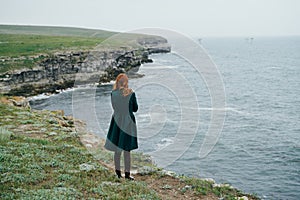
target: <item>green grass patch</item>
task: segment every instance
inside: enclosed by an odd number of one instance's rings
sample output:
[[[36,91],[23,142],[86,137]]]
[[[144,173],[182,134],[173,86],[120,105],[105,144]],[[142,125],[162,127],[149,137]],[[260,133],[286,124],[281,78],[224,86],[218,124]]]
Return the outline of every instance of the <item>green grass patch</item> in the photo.
[[[123,33],[119,34],[115,32],[104,31],[102,30],[77,28],[65,27],[30,26],[0,25],[0,78],[5,78],[4,73],[12,70],[31,69],[46,58],[58,52],[75,51],[75,52],[89,50],[117,49],[118,50],[123,49],[138,48],[142,47],[137,43],[137,39],[145,38],[150,36],[141,34]]]
[[[182,177],[182,181],[186,184],[190,186],[196,195],[204,196],[208,194],[213,194],[220,198],[228,200],[234,200],[237,198],[235,197],[243,196],[247,196],[252,198],[250,199],[260,199],[254,195],[245,194],[239,190],[230,186],[231,185],[225,184],[216,184],[216,183],[212,181],[189,177]]]
[[[90,49],[95,47],[107,38],[88,37],[62,36],[33,35],[19,34],[0,34],[0,73],[3,73],[12,70],[27,68],[32,68],[42,61],[46,57],[43,55],[48,55],[56,52],[65,51],[74,51]]]
[[[3,142],[7,142],[9,141],[12,134],[12,132],[8,130],[4,127],[0,127],[0,141]]]
[[[117,34],[114,32],[100,30],[76,28],[60,27],[32,26],[24,26],[0,25],[0,73],[4,73],[12,70],[31,69],[50,55],[57,52],[76,51],[82,51],[86,50],[107,48],[116,49],[114,48],[120,49],[120,47],[128,47],[137,46],[136,39],[144,36],[140,34]]]
[[[45,26],[36,26],[16,25],[0,25],[0,33],[13,34],[19,34],[40,35],[44,35],[63,36],[67,36],[88,37],[92,37],[107,38],[117,33],[113,32],[95,29],[78,28],[70,27],[65,27]]]
[[[95,158],[80,142],[78,136],[81,133],[74,134],[69,131],[58,130],[56,135],[49,136],[48,132],[53,129],[57,129],[57,125],[51,122],[61,119],[61,115],[57,115],[49,111],[30,111],[29,109],[17,108],[0,103],[0,111],[2,114],[0,120],[0,192],[0,199],[104,199],[158,199],[157,194],[141,182],[119,181],[113,172],[101,165]],[[32,127],[36,129],[43,129],[42,133],[32,135],[26,132],[26,127]],[[32,123],[38,123],[40,126],[32,126]],[[13,118],[13,121],[7,121],[6,118]],[[52,118],[50,122],[44,119]],[[25,118],[30,123],[24,123]]]
[[[21,61],[25,64],[29,65],[36,60],[28,58],[26,59],[26,56],[33,56],[33,55],[49,53],[56,51],[71,49],[81,49],[94,47],[102,42],[105,38],[86,37],[64,36],[57,36],[37,35],[15,34],[0,34],[0,57],[7,57],[18,58],[21,56],[25,56],[25,58]]]

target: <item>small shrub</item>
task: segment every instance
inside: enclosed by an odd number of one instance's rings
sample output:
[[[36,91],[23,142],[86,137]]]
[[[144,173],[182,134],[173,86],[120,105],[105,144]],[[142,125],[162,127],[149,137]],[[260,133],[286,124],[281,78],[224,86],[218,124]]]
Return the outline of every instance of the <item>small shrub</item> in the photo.
[[[1,142],[5,142],[9,141],[12,134],[12,132],[3,127],[0,126],[0,142],[3,143]]]

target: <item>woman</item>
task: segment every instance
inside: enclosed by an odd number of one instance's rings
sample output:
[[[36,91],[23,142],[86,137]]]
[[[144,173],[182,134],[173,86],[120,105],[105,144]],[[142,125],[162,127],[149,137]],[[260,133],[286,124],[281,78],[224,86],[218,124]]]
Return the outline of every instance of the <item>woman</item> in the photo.
[[[131,158],[130,151],[138,148],[137,139],[137,131],[134,113],[138,110],[138,106],[135,94],[132,89],[128,88],[128,78],[126,74],[122,73],[117,76],[117,77],[111,93],[111,101],[114,112],[111,121],[105,145],[105,148],[111,151],[114,151],[114,157],[115,171],[118,177],[118,178],[122,178],[120,167],[120,159],[122,151],[124,151],[125,179],[134,180],[134,178],[130,176],[130,172]]]

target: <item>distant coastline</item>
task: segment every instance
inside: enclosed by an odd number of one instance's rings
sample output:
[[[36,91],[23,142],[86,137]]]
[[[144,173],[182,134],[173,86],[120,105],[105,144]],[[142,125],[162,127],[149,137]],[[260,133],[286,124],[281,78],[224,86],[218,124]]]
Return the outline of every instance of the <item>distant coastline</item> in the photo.
[[[117,34],[100,30],[96,30],[55,27],[52,30],[51,27],[21,26],[16,26],[0,25],[0,34],[3,40],[8,40],[9,42],[0,44],[8,50],[0,56],[1,63],[0,84],[0,93],[10,95],[32,96],[44,93],[54,93],[60,90],[71,88],[75,85],[80,84],[103,83],[108,82],[114,79],[118,73],[124,72],[134,77],[139,77],[138,68],[142,63],[151,62],[148,56],[153,53],[169,53],[171,49],[167,42],[167,40],[159,36],[155,36],[136,34]],[[51,45],[57,41],[62,44],[59,46]],[[16,40],[20,40],[18,46],[15,47]],[[47,49],[49,46],[53,48],[49,53]],[[16,52],[15,48],[21,48],[20,52]],[[32,53],[28,53],[28,49],[32,51]],[[112,39],[107,38],[114,35]],[[29,46],[35,42],[37,44]],[[76,44],[80,41],[80,45]]]

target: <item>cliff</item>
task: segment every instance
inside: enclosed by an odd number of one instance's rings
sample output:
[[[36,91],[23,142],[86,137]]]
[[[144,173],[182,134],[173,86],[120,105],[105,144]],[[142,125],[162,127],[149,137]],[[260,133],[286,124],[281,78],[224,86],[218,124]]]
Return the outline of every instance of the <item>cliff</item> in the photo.
[[[82,84],[94,84],[112,81],[119,73],[125,72],[132,76],[141,76],[137,72],[141,64],[144,63],[151,62],[148,56],[153,53],[163,53],[170,52],[170,47],[164,38],[155,36],[144,36],[136,39],[136,45],[110,48],[99,48],[90,50],[86,50],[63,52],[59,52],[51,54],[43,54],[36,56],[32,56],[32,59],[40,60],[35,66],[29,69],[16,70],[10,71],[0,74],[0,93],[10,95],[15,95],[30,96],[42,93],[53,93],[59,90],[73,87]]]

